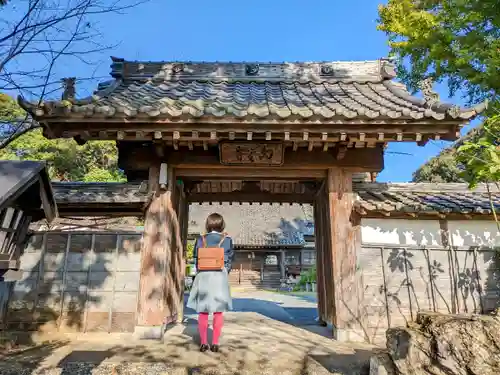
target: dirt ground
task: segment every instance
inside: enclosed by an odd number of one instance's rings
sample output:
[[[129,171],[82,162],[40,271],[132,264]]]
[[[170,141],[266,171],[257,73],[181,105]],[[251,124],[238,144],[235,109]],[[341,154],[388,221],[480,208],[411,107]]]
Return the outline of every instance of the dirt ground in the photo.
[[[369,359],[374,348],[368,344],[348,343],[339,343],[327,337],[322,327],[300,327],[275,320],[260,314],[240,312],[227,314],[223,334],[220,353],[199,353],[198,348],[196,322],[192,320],[183,325],[174,326],[167,331],[163,341],[143,340],[134,339],[133,334],[115,334],[99,333],[93,334],[40,336],[33,339],[40,344],[29,347],[22,346],[5,349],[1,355],[0,374],[4,375],[19,374],[62,374],[73,375],[108,374],[113,375],[138,374],[142,375],[193,374],[278,374],[282,375],[303,374],[330,374],[347,375],[368,374]]]

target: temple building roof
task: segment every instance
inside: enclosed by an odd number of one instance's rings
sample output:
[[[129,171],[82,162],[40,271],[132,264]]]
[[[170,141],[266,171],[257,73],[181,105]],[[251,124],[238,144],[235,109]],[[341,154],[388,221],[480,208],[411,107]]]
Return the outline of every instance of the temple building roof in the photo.
[[[113,57],[111,75],[113,79],[100,85],[91,98],[75,99],[74,79],[66,79],[66,89],[62,101],[45,101],[39,106],[20,99],[20,104],[37,119],[97,119],[139,121],[175,121],[190,122],[208,121],[263,122],[304,121],[326,123],[338,121],[363,120],[369,122],[403,120],[408,123],[429,120],[463,122],[470,120],[486,108],[484,104],[471,108],[460,108],[440,101],[429,86],[424,92],[424,98],[412,96],[402,84],[393,80],[396,76],[393,64],[388,60],[341,62],[277,63],[134,62]]]

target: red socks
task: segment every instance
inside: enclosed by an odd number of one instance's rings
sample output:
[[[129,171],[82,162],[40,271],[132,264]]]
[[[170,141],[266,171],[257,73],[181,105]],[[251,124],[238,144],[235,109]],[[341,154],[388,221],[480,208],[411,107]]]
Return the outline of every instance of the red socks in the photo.
[[[215,346],[219,344],[219,340],[221,333],[223,325],[223,313],[221,312],[216,312],[215,314],[214,312],[213,323],[213,338],[212,342]]]
[[[208,321],[209,313],[200,313],[198,319],[198,328],[200,337],[200,341],[202,345],[208,344]],[[214,345],[218,345],[223,325],[223,312],[215,312],[213,319],[213,338],[212,342]]]
[[[207,339],[208,331],[208,313],[201,313],[199,314],[198,323],[198,327],[200,338],[201,344],[204,345],[208,344],[208,337]]]

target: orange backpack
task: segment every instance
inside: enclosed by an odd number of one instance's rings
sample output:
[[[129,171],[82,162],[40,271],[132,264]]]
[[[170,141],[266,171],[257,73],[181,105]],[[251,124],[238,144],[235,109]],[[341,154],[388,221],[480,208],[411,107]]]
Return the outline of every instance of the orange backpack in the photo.
[[[202,246],[198,250],[198,266],[197,264],[198,271],[219,271],[223,270],[224,266],[224,249],[225,248],[221,247],[227,235],[223,235],[223,236],[217,247],[207,247],[206,239],[206,235],[202,235]]]

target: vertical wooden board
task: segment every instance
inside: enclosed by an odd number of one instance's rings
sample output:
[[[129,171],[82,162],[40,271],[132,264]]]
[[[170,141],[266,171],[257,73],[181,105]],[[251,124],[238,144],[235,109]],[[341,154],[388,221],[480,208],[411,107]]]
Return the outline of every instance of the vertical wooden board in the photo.
[[[428,264],[428,252],[424,249],[420,248],[416,249],[406,249],[406,271],[408,278],[409,298],[411,303],[412,319],[415,319],[418,312],[422,310],[429,311],[434,311],[433,293]]]
[[[117,273],[131,271],[139,273],[140,269],[140,257],[141,235],[120,235],[118,241],[118,253],[116,263],[116,269]]]
[[[435,250],[429,250],[429,260],[430,276],[433,282],[434,298],[434,302],[437,312],[448,314],[456,313],[456,304],[454,295],[455,286],[453,280],[453,266],[451,262],[451,252],[449,249]]]
[[[61,293],[50,293],[46,294],[42,294],[38,296],[38,300],[35,308],[36,316],[36,320],[40,322],[52,322],[54,327],[58,327],[59,323],[61,300]]]
[[[44,255],[43,270],[51,272],[58,272],[62,273],[65,265],[65,257],[68,238],[68,234],[64,233],[47,233],[46,244],[46,250]]]
[[[458,300],[461,313],[481,313],[481,303],[480,299],[479,286],[481,282],[479,273],[476,266],[475,255],[472,250],[455,250],[455,254],[456,258],[455,262],[456,266],[455,268],[458,294]]]
[[[335,285],[334,274],[332,264],[333,265],[331,236],[330,217],[330,207],[327,188],[326,190],[326,183],[323,191],[320,193],[321,203],[319,203],[320,209],[320,217],[321,229],[320,229],[322,241],[323,268],[325,277],[325,312],[327,321],[334,324],[335,314],[335,293],[334,289]]]
[[[87,301],[87,312],[86,325],[83,329],[87,332],[108,332],[109,324],[109,312],[110,310],[113,292],[112,291],[94,290],[89,290]]]
[[[116,290],[113,297],[112,306],[111,328],[110,329],[111,332],[133,332],[135,325],[135,314],[137,298],[137,291],[128,292],[124,292]]]
[[[87,299],[87,295],[86,292],[75,292],[74,290],[64,291],[62,306],[63,307],[59,321],[59,329],[63,332],[79,332],[83,331],[85,316],[85,307]]]
[[[33,234],[28,240],[24,251],[30,253],[37,253],[43,251],[44,234]]]
[[[7,305],[7,310],[5,320],[8,322],[28,321],[33,320],[33,314],[36,302],[38,273],[23,272],[22,279],[14,283]]]
[[[44,234],[40,234],[31,236],[24,250],[23,254],[20,258],[20,269],[24,271],[38,272],[40,264],[42,257],[44,238]]]
[[[89,276],[89,291],[112,291],[114,286],[114,273],[111,271],[95,271],[92,269]]]
[[[55,293],[61,292],[63,288],[63,274],[62,270],[58,270],[58,272],[50,271],[46,271],[42,273],[39,279],[37,288],[38,290],[38,294]]]
[[[484,313],[490,313],[500,306],[500,252],[493,250],[484,250],[479,253],[478,262],[481,273],[482,295]]]
[[[70,292],[75,296],[79,294],[85,294],[87,290],[88,271],[69,271],[66,273],[65,284],[65,291]]]
[[[115,253],[117,240],[117,234],[95,234],[95,240],[94,249],[95,257],[94,262],[91,267],[92,271],[101,272],[105,272],[109,273],[113,271],[114,267],[114,263],[116,259]]]
[[[70,238],[69,250],[68,254],[68,258],[66,262],[66,272],[77,271],[87,271],[89,267],[90,267],[94,260],[91,251],[92,238],[92,234],[73,234]]]
[[[403,249],[398,249],[386,248],[384,251],[384,258],[386,269],[386,280],[388,305],[391,323],[391,327],[404,325],[411,320],[411,305],[408,292],[406,270],[406,257]]]
[[[387,311],[387,307],[384,289],[385,285],[381,251],[375,248],[362,248],[359,257],[359,266],[363,283],[362,287],[363,293],[360,303],[360,311],[362,316],[366,317],[366,325],[365,330],[372,343],[381,330],[385,331],[388,327]]]
[[[315,234],[316,264],[317,268],[317,284],[318,306],[318,317],[326,323],[327,321],[327,315],[325,309],[326,298],[325,289],[325,276],[324,272],[323,251],[323,244],[321,238],[320,208],[319,206],[318,197],[314,204],[313,210],[315,227],[314,226]],[[284,252],[282,252],[282,257],[284,257]],[[282,263],[285,261],[282,259]],[[284,269],[284,264],[282,266]]]
[[[14,283],[12,289],[13,295],[23,296],[29,294],[36,294],[38,278],[39,275],[38,272],[32,272],[24,271],[22,274],[22,278]]]
[[[118,292],[123,292],[127,291],[128,292],[132,291],[137,292],[139,288],[139,284],[140,276],[139,272],[129,272],[117,271],[115,278],[115,284],[114,289]]]

